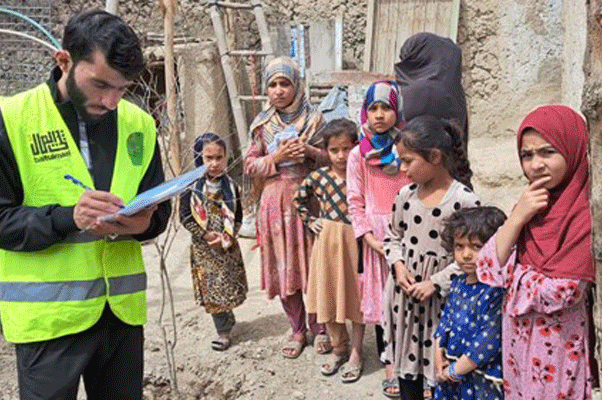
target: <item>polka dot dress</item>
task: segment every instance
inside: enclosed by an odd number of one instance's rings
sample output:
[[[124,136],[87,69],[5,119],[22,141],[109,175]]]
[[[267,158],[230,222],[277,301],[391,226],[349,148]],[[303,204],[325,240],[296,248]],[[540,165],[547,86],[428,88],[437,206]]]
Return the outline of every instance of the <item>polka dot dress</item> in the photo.
[[[472,191],[461,183],[454,181],[439,205],[428,208],[417,196],[418,185],[410,184],[401,189],[393,206],[393,214],[384,241],[385,256],[390,267],[398,260],[404,261],[407,269],[414,275],[417,282],[429,279],[435,284],[437,292],[427,300],[423,302],[405,295],[395,281],[394,273],[390,274],[384,290],[383,322],[385,349],[382,361],[387,364],[394,364],[401,379],[414,380],[423,375],[431,385],[435,385],[433,333],[437,326],[452,279],[461,272],[455,265],[446,268],[452,261],[452,257],[442,248],[440,235],[444,219],[459,209],[479,205],[478,199]]]

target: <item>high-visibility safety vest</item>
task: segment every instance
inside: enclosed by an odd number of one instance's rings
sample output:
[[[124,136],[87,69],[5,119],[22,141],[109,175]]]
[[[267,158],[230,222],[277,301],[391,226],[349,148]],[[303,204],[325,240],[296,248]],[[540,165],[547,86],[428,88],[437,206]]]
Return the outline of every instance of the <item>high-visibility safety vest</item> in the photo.
[[[98,321],[107,301],[114,315],[129,325],[143,325],[146,321],[146,275],[139,242],[128,236],[112,240],[96,236],[86,232],[74,232],[63,241],[42,250],[22,252],[0,250],[0,316],[5,338],[10,342],[23,343],[47,340],[84,331]],[[35,88],[1,101],[0,107],[12,149],[17,162],[24,193],[23,207],[39,207],[51,204],[70,206],[76,205],[84,189],[63,178],[68,173],[90,187],[94,187],[92,178],[67,126],[55,105],[48,86],[43,84]],[[110,191],[127,203],[136,196],[139,185],[153,156],[156,142],[156,131],[153,119],[134,104],[122,99],[118,104],[118,134],[115,162]],[[36,220],[30,220],[30,230],[34,236]]]

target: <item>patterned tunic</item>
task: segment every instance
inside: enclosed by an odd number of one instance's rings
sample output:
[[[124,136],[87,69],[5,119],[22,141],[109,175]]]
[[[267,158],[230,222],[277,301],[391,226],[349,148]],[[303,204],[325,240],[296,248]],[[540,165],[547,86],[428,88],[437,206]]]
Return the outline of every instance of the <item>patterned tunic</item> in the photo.
[[[208,229],[203,231],[191,215],[190,204],[191,191],[187,191],[182,195],[180,205],[180,219],[184,227],[192,233],[191,260],[192,278],[195,298],[198,304],[204,307],[207,313],[215,314],[231,310],[244,302],[248,288],[243,259],[238,243],[235,239],[230,247],[226,251],[221,247],[212,247],[202,238],[206,231],[215,231],[221,232],[223,228],[223,221],[221,205],[222,199],[221,188],[218,184],[208,181],[207,185],[209,190],[207,197]],[[242,211],[238,189],[236,195],[235,232],[238,232],[242,218]]]
[[[310,211],[310,200],[313,196],[318,199],[320,207],[319,212],[319,217],[333,221],[339,221],[349,224],[351,223],[348,216],[348,208],[346,198],[346,181],[341,179],[333,172],[331,167],[323,167],[311,173],[301,184],[298,190],[293,203],[297,209],[304,223],[311,228],[316,218]]]
[[[499,265],[497,254],[496,235],[494,235],[479,253],[477,260],[477,276],[481,282],[505,289],[502,313],[502,345],[505,399],[523,399],[533,400],[563,399],[582,400],[591,398],[591,377],[589,363],[589,309],[587,297],[590,286],[588,282],[572,279],[550,278],[535,271],[532,266],[519,264],[514,250],[505,266]]]
[[[434,399],[459,400],[500,400],[504,397],[501,388],[501,309],[503,294],[503,290],[479,282],[470,284],[466,282],[466,274],[462,274],[453,281],[450,290],[450,294],[434,337],[440,339],[440,347],[444,349],[448,358],[456,360],[464,354],[477,364],[477,370],[466,375],[460,384],[441,383],[437,386]],[[498,389],[491,378],[495,378],[499,385]]]
[[[426,206],[418,197],[418,185],[414,184],[406,186],[399,192],[393,207],[393,215],[388,227],[384,245],[386,257],[390,266],[400,260],[404,262],[408,271],[414,275],[417,282],[429,279],[439,290],[427,300],[421,302],[404,294],[391,273],[385,287],[385,305],[383,312],[385,349],[384,362],[394,364],[398,374],[402,379],[415,380],[422,374],[431,386],[435,386],[434,355],[433,334],[439,322],[439,318],[453,278],[462,271],[451,261],[451,256],[441,245],[440,233],[443,229],[443,220],[459,209],[479,205],[478,199],[472,191],[458,181],[453,182],[438,206]]]
[[[294,201],[295,206],[304,221],[312,230],[316,218],[310,213],[310,201],[316,197],[320,204],[319,216],[323,219],[322,226],[312,248],[307,293],[307,308],[308,312],[317,314],[318,323],[333,322],[344,323],[348,319],[358,323],[363,321],[360,309],[360,298],[357,272],[358,268],[358,258],[357,241],[347,215],[346,182],[335,174],[331,167],[324,167],[310,174],[301,184]]]

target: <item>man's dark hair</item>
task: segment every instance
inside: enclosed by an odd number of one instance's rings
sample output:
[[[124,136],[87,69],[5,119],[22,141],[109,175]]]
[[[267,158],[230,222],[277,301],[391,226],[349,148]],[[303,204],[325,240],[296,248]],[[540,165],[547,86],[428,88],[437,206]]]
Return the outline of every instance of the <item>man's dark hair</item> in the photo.
[[[105,57],[108,65],[117,71],[126,79],[133,80],[137,78],[144,68],[144,61],[139,39],[130,26],[118,17],[103,10],[93,10],[81,13],[71,17],[66,26],[64,31],[62,48],[70,53],[74,66],[81,60],[92,62],[93,55],[98,49]]]
[[[442,245],[446,251],[453,253],[455,236],[463,237],[468,236],[469,239],[478,238],[484,245],[497,230],[506,221],[506,215],[499,208],[491,206],[482,206],[478,207],[465,208],[455,212],[445,220],[445,226],[441,235]]]

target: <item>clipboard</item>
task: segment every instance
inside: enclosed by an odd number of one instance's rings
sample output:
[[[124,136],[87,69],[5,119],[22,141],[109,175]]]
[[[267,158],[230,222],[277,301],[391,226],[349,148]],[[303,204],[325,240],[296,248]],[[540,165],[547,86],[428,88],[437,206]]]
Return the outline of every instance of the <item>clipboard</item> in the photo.
[[[130,216],[150,206],[160,203],[185,191],[197,180],[203,177],[206,172],[206,166],[202,165],[195,169],[166,181],[140,194],[133,199],[123,208],[115,214]],[[105,221],[110,222],[114,219],[115,213],[101,218]]]

